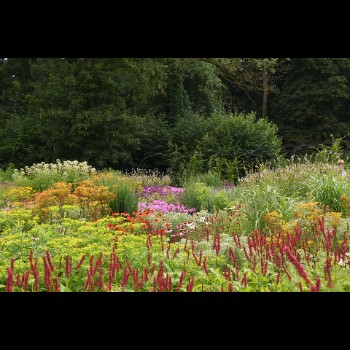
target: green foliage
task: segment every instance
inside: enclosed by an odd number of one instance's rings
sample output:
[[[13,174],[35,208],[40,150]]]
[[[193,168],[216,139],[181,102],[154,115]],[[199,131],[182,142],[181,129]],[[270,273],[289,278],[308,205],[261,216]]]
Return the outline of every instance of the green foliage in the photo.
[[[332,143],[330,146],[324,145],[325,144],[320,145],[320,149],[315,152],[311,157],[315,159],[316,162],[327,163],[333,163],[333,164],[338,160],[342,158],[343,154],[343,148],[341,144],[342,140],[342,138],[337,138],[335,139],[331,134]]]
[[[12,177],[15,169],[15,167],[13,163],[10,163],[6,168],[5,170],[1,170],[0,168],[0,182],[8,181],[12,181]]]
[[[186,189],[182,196],[181,200],[184,205],[189,208],[196,208],[197,211],[207,210],[209,212],[213,212],[224,209],[229,207],[232,201],[233,196],[232,194],[232,190],[229,190],[214,188],[207,185],[202,182],[196,182],[195,183],[196,179],[192,177],[192,181],[185,184]]]

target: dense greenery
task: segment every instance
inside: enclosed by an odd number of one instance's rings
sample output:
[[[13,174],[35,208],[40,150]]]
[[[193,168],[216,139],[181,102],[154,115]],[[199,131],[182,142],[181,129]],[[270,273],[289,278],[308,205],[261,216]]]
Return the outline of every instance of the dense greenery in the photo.
[[[350,129],[348,108],[349,98],[350,59],[346,58],[145,58],[0,58],[0,169],[5,170],[11,163],[18,168],[41,162],[54,163],[56,159],[86,161],[98,169],[109,168],[123,170],[135,168],[169,170],[180,179],[185,172],[216,170],[224,177],[236,180],[245,173],[245,169],[258,161],[274,158],[284,150],[291,154],[313,151],[320,144],[329,144],[332,136],[342,139],[343,147],[348,150],[347,136]],[[189,169],[184,169],[184,163],[192,163]],[[256,123],[251,122],[254,113],[257,119]],[[276,134],[281,137],[282,146],[276,138]]]

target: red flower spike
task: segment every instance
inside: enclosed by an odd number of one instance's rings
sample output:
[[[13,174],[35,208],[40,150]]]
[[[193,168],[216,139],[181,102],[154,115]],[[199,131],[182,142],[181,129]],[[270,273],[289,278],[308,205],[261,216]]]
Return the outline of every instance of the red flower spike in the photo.
[[[71,260],[69,256],[66,256],[65,261],[65,270],[66,276],[67,278],[71,276],[72,265],[71,264]]]
[[[5,292],[13,292],[13,288],[14,276],[13,270],[10,268],[7,269],[8,273],[7,280],[5,290]]]
[[[310,291],[313,292],[318,292],[320,291],[321,283],[320,277],[318,277],[316,278],[316,282],[315,286],[311,286]]]
[[[20,287],[22,286],[21,277],[19,273],[16,275],[16,284],[19,288]],[[23,278],[22,279],[23,281]]]
[[[295,256],[291,253],[290,249],[289,249],[286,245],[284,249],[290,262],[294,265],[297,270],[299,275],[303,278],[308,285],[311,283],[311,282],[307,274],[302,265]]]
[[[58,277],[56,277],[54,281],[54,292],[60,292],[60,287],[58,279]]]
[[[52,262],[50,254],[48,250],[46,250],[46,255],[47,259],[51,272],[55,271],[54,270],[54,266]]]
[[[76,271],[80,268],[84,261],[86,257],[85,253],[80,260],[77,266],[76,266],[74,270]]]
[[[276,284],[277,286],[280,280],[281,271],[279,271],[276,279]]]

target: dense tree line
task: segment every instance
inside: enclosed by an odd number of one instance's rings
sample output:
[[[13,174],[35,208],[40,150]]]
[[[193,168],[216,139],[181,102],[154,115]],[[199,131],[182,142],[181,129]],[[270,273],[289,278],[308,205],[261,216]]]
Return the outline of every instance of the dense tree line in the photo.
[[[329,143],[332,136],[345,138],[350,130],[349,90],[350,68],[350,59],[321,58],[127,58],[0,58],[0,169],[12,163],[19,167],[43,161],[52,163],[57,159],[86,161],[98,168],[108,168],[129,169],[133,167],[167,169],[179,169],[196,160],[198,164],[212,164],[224,161],[241,167],[250,161],[255,162],[262,159],[270,159],[284,151],[288,154],[298,151],[307,151],[321,143]]]

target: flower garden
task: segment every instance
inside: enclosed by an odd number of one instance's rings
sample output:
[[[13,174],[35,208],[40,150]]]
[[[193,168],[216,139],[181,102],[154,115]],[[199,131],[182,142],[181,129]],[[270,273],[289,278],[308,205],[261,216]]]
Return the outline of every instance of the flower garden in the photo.
[[[291,160],[273,167],[264,164],[235,183],[230,183],[209,172],[200,178],[188,176],[180,187],[174,186],[170,176],[138,170],[128,174],[111,170],[97,171],[85,162],[68,161],[51,164],[42,163],[14,171],[9,180],[0,182],[0,291],[9,292],[257,292],[303,292],[350,291],[350,258],[349,254],[350,230],[350,177],[340,173],[336,161],[304,158]]]

